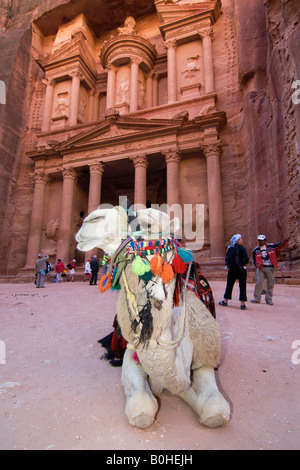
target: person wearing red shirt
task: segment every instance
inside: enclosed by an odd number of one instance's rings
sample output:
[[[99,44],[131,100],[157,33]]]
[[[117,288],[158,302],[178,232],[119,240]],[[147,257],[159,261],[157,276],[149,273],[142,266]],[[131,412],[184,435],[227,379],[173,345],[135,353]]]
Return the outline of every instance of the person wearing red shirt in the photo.
[[[253,262],[256,268],[256,281],[254,293],[254,298],[250,301],[253,303],[260,303],[261,299],[261,295],[263,288],[264,278],[267,282],[267,287],[265,297],[266,303],[269,305],[273,305],[272,299],[273,295],[273,289],[275,282],[275,270],[277,267],[277,252],[288,244],[288,239],[285,239],[277,244],[269,243],[267,244],[265,235],[259,235],[258,238],[259,245],[253,250]]]
[[[62,282],[62,274],[65,270],[66,269],[64,264],[61,259],[58,259],[55,269],[57,276],[57,282]]]

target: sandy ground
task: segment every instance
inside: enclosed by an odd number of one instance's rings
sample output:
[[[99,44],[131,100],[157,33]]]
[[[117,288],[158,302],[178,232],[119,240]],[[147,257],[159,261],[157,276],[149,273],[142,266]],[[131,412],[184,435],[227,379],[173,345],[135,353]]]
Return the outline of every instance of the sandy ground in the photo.
[[[121,369],[112,367],[99,357],[105,352],[97,341],[112,331],[117,294],[109,292],[101,295],[96,287],[81,282],[57,284],[46,283],[45,289],[36,289],[33,284],[20,285],[0,284],[0,388],[0,449],[57,450],[162,450],[241,449],[300,449],[300,287],[276,285],[274,292],[274,306],[248,304],[246,312],[239,309],[237,285],[231,307],[216,307],[222,335],[222,361],[217,377],[221,389],[231,405],[232,417],[226,428],[209,429],[200,425],[194,412],[182,401],[166,392],[160,397],[160,408],[155,423],[145,431],[129,426],[124,412],[125,400],[121,384]],[[224,282],[211,282],[217,304],[223,297]],[[254,285],[248,285],[248,298],[252,295]],[[299,339],[298,349],[292,349],[292,344]]]

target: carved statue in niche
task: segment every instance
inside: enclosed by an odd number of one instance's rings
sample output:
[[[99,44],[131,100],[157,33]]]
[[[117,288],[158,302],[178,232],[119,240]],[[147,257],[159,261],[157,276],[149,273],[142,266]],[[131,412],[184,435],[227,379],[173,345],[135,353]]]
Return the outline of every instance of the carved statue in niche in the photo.
[[[57,236],[59,224],[59,220],[58,219],[56,220],[52,220],[47,224],[45,232],[45,237],[49,240],[57,241]]]
[[[197,73],[200,69],[199,62],[198,64],[199,55],[196,55],[198,56],[188,58],[187,60],[187,64],[184,70],[181,72],[184,76],[184,78],[190,80],[194,78],[197,74],[196,71]]]
[[[129,83],[126,81],[122,81],[122,82],[119,87],[117,94],[117,102],[121,104],[122,103],[128,103],[129,101]]]
[[[58,93],[56,100],[55,111],[55,117],[69,115],[70,100],[68,92],[61,92],[63,93]]]
[[[78,114],[78,120],[83,123],[86,119],[86,113],[88,105],[87,99],[80,97],[79,103]]]
[[[118,30],[120,35],[128,35],[137,33],[135,28],[136,24],[135,20],[132,16],[128,16],[125,21],[123,27],[119,27]]]
[[[56,251],[58,236],[59,220],[57,219],[58,220],[53,220],[49,221],[44,232],[43,233],[44,236],[42,242],[42,250],[46,253],[51,257],[56,255]]]

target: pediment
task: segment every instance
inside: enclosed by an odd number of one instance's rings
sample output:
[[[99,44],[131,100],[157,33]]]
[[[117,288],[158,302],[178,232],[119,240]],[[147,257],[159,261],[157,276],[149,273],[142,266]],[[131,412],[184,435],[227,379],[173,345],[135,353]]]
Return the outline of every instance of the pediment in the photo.
[[[209,1],[196,3],[168,3],[157,5],[157,10],[159,19],[161,26],[169,25],[175,22],[177,23],[193,17],[201,18],[202,14],[204,16],[210,15],[213,23],[216,21],[220,14],[220,0],[213,1]]]
[[[120,141],[125,142],[129,140],[135,139],[151,138],[151,136],[170,131],[175,131],[182,123],[182,119],[150,119],[139,119],[121,118],[117,119],[109,119],[104,121],[95,128],[86,132],[84,132],[70,138],[64,142],[56,146],[55,150],[62,152],[67,151],[70,149],[77,149],[84,148],[88,146],[106,145],[110,146],[119,143]]]
[[[80,31],[73,36],[72,40],[65,43],[61,47],[51,54],[44,58],[37,61],[41,68],[46,71],[60,66],[67,62],[68,64],[76,62],[83,62],[96,76],[96,70],[95,63],[92,56],[89,52],[89,50],[87,46],[87,42],[83,33]]]

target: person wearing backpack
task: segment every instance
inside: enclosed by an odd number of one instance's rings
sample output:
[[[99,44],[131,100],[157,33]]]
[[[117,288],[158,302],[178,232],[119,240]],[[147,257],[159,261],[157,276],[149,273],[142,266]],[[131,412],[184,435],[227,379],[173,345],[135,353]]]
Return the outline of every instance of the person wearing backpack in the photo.
[[[231,300],[232,296],[232,292],[234,285],[237,279],[239,282],[239,299],[241,303],[240,309],[244,310],[247,308],[245,304],[247,300],[246,289],[247,274],[247,270],[245,266],[249,262],[249,258],[245,248],[243,245],[243,240],[241,234],[235,234],[231,239],[231,243],[228,248],[226,254],[225,258],[225,262],[228,268],[227,281],[226,289],[224,295],[224,300],[218,303],[222,306],[228,306],[228,300]]]

